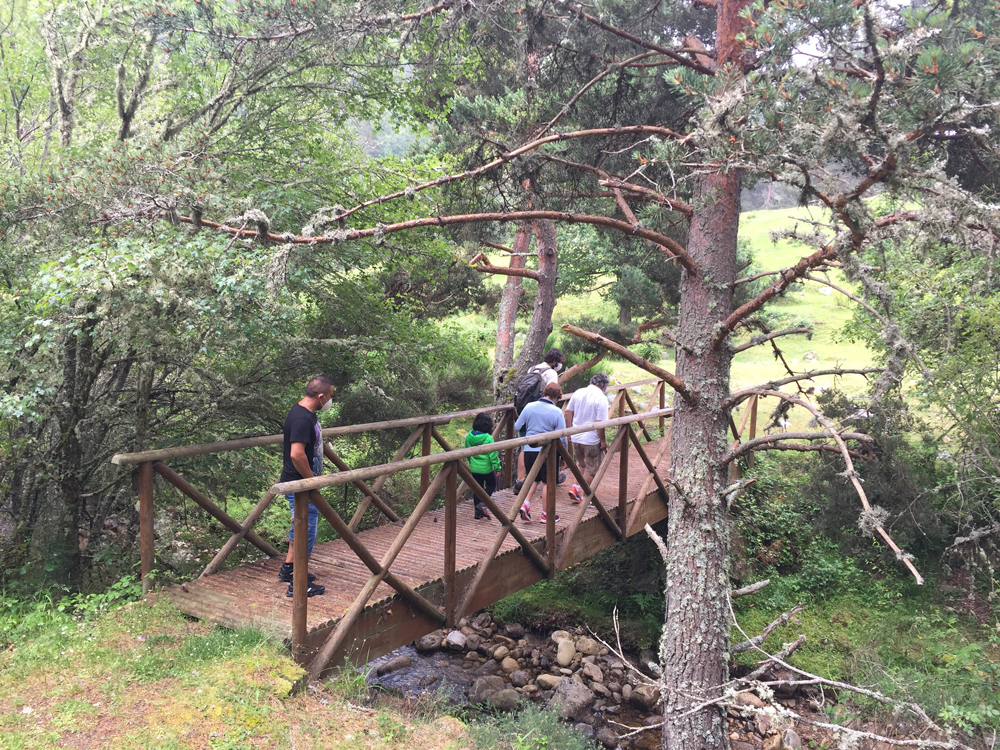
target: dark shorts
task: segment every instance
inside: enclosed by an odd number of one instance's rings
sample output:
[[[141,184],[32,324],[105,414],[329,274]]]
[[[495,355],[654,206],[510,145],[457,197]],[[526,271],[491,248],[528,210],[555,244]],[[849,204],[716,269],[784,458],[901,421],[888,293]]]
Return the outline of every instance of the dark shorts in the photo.
[[[547,453],[547,449],[536,451],[524,451],[524,456],[525,476],[527,477],[536,461],[539,459],[542,453]],[[545,483],[547,479],[547,460],[542,460],[541,466],[535,480],[536,483]]]

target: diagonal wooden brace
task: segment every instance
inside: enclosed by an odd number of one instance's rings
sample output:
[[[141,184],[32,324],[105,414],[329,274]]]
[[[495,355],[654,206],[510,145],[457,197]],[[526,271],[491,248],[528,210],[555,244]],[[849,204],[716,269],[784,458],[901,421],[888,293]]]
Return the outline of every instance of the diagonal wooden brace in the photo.
[[[624,538],[623,532],[618,526],[611,514],[596,496],[596,492],[586,480],[582,472],[569,452],[560,442],[557,450],[580,485],[585,497],[589,497],[592,504],[596,507],[601,518],[613,533],[620,539]]]
[[[394,463],[403,459],[423,433],[423,426],[421,425],[414,430],[390,461],[389,463]],[[366,495],[362,500],[353,516],[349,524],[349,528],[353,531],[357,529],[370,503],[370,498]],[[387,479],[389,475],[384,475],[376,478],[371,487],[372,493],[377,494]]]
[[[630,395],[623,389],[626,401],[633,414],[638,414],[640,413],[637,408]],[[644,421],[640,421],[636,423],[642,432],[648,442],[652,442],[653,439],[650,434],[646,429]]]
[[[239,530],[232,535],[202,572],[199,578],[204,578],[217,572],[238,544],[242,540],[275,498],[275,494],[268,491],[259,503],[254,508],[241,525]]]
[[[595,501],[595,488],[599,486],[606,472],[612,463],[614,455],[618,450],[625,435],[620,427],[596,473],[591,487],[591,491],[586,494],[584,499],[581,503],[572,522],[563,532],[563,538],[557,559],[561,565],[571,547],[572,541],[590,504]]]

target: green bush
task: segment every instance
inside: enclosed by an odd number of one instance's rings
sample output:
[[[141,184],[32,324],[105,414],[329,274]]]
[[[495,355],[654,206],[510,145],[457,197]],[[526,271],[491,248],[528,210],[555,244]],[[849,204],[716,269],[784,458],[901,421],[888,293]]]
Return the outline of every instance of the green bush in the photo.
[[[533,704],[527,704],[521,711],[511,714],[503,714],[471,723],[468,730],[476,748],[483,750],[593,750],[598,746],[561,720],[557,712],[545,710]]]

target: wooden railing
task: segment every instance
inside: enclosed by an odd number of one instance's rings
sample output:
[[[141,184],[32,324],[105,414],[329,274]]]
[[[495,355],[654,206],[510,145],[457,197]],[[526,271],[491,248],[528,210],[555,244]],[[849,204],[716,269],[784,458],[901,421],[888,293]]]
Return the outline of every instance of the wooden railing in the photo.
[[[297,660],[312,661],[311,672],[317,676],[343,642],[380,582],[389,585],[418,612],[443,625],[454,625],[467,613],[479,586],[508,535],[513,536],[521,550],[543,576],[552,577],[569,557],[574,537],[591,505],[615,538],[624,539],[639,517],[643,500],[654,485],[661,501],[668,504],[668,492],[658,466],[668,454],[669,437],[652,460],[642,442],[653,440],[646,423],[657,419],[661,436],[673,409],[665,408],[665,382],[654,379],[608,388],[617,392],[608,413],[617,415],[605,421],[523,438],[514,437],[515,416],[511,405],[322,430],[325,454],[338,472],[297,481],[273,484],[243,522],[235,520],[164,462],[169,459],[281,444],[280,435],[115,455],[112,460],[116,465],[136,467],[139,498],[141,568],[144,592],[150,587],[155,560],[153,538],[153,473],[159,474],[233,533],[201,574],[201,578],[216,573],[243,539],[270,556],[282,554],[251,529],[276,496],[295,493],[294,535],[306,540],[310,500],[372,575],[315,655],[305,651],[308,601],[306,576],[293,577],[292,618],[292,648]],[[545,505],[547,516],[543,552],[533,546],[514,523],[543,462],[534,463],[510,509],[505,512],[475,480],[466,462],[471,457],[497,451],[503,455],[504,475],[501,486],[511,484],[515,451],[529,444],[540,445],[547,454]],[[443,487],[444,491],[444,608],[435,605],[391,572],[391,566]],[[456,515],[459,479],[502,524],[464,591],[456,590]],[[404,427],[413,429],[387,464],[352,469],[337,454],[327,438]],[[617,431],[591,485],[562,441],[578,433],[603,428]],[[469,419],[484,411],[498,415],[493,435],[496,442],[471,448],[454,449],[437,428],[456,419]],[[419,502],[404,522],[378,493],[388,477],[409,470],[420,470]],[[583,489],[584,498],[557,546],[555,500],[559,457]],[[358,536],[358,528],[367,510],[372,506],[389,521],[403,523],[396,537],[381,559],[376,559]],[[322,497],[310,491],[350,484],[363,494],[358,507],[348,522]],[[647,472],[637,500],[628,511],[629,450],[635,450]],[[617,508],[605,503],[595,492],[614,460],[619,460]],[[639,412],[628,389],[655,383],[646,411]],[[294,547],[295,569],[307,569],[307,544]],[[406,458],[419,440],[421,456]],[[431,453],[435,441],[443,452]],[[756,402],[751,423],[756,424]],[[440,467],[432,478],[433,467]]]

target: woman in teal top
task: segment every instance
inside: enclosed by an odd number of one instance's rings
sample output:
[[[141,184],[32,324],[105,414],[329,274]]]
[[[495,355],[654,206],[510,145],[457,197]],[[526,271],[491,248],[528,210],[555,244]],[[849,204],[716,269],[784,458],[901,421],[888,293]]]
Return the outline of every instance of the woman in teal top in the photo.
[[[470,457],[469,461],[472,474],[478,483],[492,496],[496,489],[496,477],[501,468],[498,451],[487,453]],[[476,447],[494,442],[491,432],[493,425],[491,417],[485,413],[481,413],[474,418],[473,429],[467,435],[465,441],[465,447]],[[489,513],[479,499],[474,497],[475,519],[485,518],[490,519]]]

